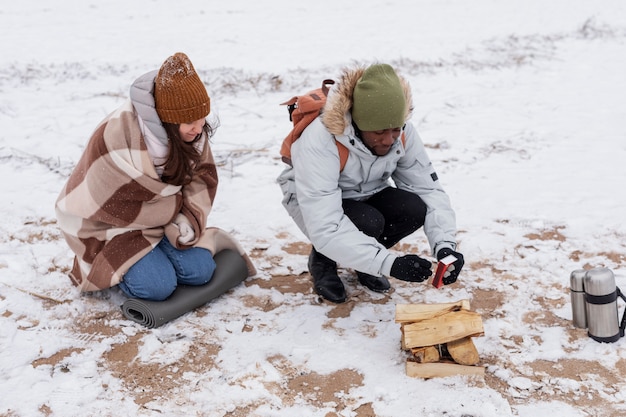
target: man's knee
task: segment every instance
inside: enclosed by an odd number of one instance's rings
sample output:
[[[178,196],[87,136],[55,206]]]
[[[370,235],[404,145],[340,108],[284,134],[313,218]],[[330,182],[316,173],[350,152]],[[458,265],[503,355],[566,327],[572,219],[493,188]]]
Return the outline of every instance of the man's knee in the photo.
[[[409,192],[410,196],[410,205],[412,208],[410,212],[412,213],[418,228],[424,224],[427,212],[427,207],[423,200],[419,196]]]
[[[361,203],[349,204],[344,204],[344,212],[357,228],[365,234],[372,237],[377,238],[383,233],[385,226],[385,219],[382,213],[375,208],[367,204]]]

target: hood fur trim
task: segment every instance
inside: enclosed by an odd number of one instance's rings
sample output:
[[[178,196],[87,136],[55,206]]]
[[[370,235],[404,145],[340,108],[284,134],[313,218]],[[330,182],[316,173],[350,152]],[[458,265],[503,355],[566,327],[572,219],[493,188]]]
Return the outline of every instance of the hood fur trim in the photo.
[[[344,134],[346,128],[351,122],[351,118],[348,114],[352,107],[353,99],[353,92],[356,84],[367,67],[345,68],[338,81],[331,90],[321,116],[323,123],[330,133],[334,135],[340,135]],[[406,102],[406,108],[405,121],[408,121],[412,115],[413,109],[412,95],[409,83],[403,77],[398,74],[402,85]]]

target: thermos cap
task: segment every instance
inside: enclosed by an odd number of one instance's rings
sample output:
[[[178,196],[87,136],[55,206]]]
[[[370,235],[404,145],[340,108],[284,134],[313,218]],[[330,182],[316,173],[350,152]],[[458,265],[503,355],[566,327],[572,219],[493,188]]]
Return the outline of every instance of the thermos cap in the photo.
[[[587,271],[584,278],[584,289],[587,294],[598,296],[604,296],[613,293],[616,289],[616,284],[613,272],[607,268],[594,268]]]
[[[584,291],[584,281],[586,270],[582,269],[578,269],[571,272],[570,277],[570,289],[573,291],[580,292]]]

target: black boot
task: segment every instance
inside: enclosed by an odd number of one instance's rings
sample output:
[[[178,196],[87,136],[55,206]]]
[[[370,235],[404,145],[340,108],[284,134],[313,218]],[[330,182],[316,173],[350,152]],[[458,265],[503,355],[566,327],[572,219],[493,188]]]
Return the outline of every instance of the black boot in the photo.
[[[378,277],[357,271],[357,274],[359,282],[371,290],[377,292],[387,292],[390,288],[390,284],[388,280],[384,276]]]
[[[346,300],[346,294],[344,286],[341,280],[337,274],[337,266],[335,262],[313,249],[312,250],[309,257],[308,265],[309,271],[313,279],[314,284],[314,288],[317,294],[332,302],[341,303]]]

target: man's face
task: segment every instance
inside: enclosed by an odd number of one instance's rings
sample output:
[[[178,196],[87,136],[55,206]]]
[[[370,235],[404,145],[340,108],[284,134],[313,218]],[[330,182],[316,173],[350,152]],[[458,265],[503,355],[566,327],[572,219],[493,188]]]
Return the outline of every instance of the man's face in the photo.
[[[395,128],[391,129],[387,129],[374,131],[361,131],[361,139],[366,146],[374,155],[383,156],[387,154],[396,140],[400,137],[402,130],[401,128]]]

